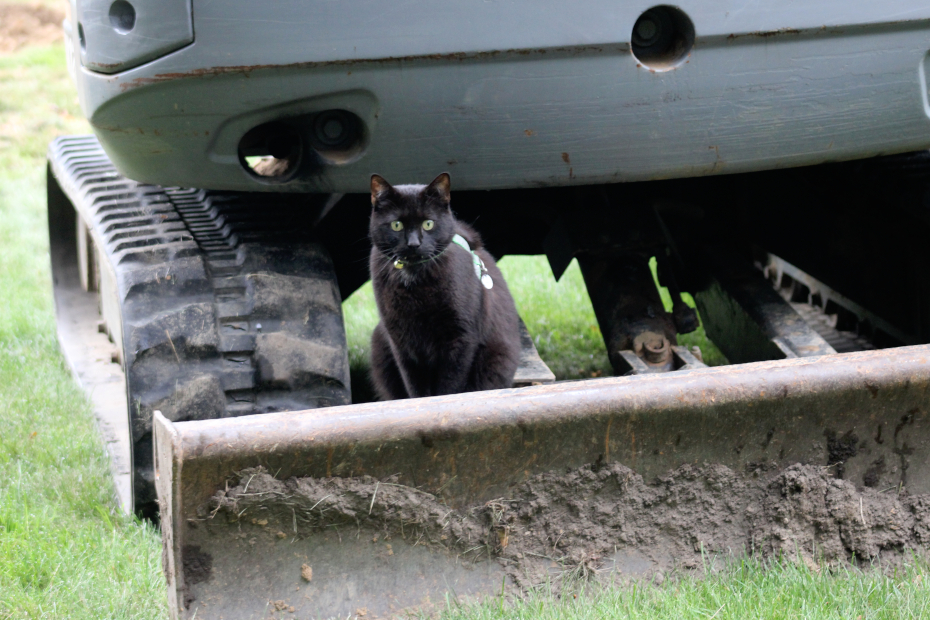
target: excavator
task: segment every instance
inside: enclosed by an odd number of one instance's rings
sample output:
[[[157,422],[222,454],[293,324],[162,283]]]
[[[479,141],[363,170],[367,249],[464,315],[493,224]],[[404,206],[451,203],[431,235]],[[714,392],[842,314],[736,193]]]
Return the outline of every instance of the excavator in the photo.
[[[705,553],[741,552],[881,560],[924,549],[930,540],[930,96],[930,8],[909,2],[684,0],[672,6],[641,2],[407,2],[403,6],[369,1],[72,0],[65,28],[68,65],[93,135],[58,137],[48,150],[48,219],[59,341],[74,375],[93,401],[123,509],[159,523],[171,618],[384,617],[582,579],[642,578],[689,567]],[[521,366],[510,389],[395,401],[354,403],[342,302],[367,282],[369,183],[374,171],[400,184],[421,182],[449,170],[456,216],[476,224],[493,256],[544,255],[556,280],[578,261],[615,376],[557,382],[523,326]],[[711,368],[678,338],[701,326],[730,363]],[[650,264],[674,302],[664,307]]]

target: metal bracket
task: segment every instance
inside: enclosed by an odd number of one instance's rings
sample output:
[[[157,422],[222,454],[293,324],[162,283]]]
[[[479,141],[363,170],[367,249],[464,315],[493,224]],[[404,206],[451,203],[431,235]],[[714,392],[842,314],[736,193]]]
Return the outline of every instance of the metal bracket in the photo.
[[[657,368],[648,364],[631,350],[623,350],[618,353],[619,359],[628,366],[627,371],[618,373],[622,376],[631,375],[655,374],[669,371],[663,368]],[[671,349],[672,357],[672,370],[681,371],[707,367],[696,355],[683,346],[673,345]]]
[[[836,350],[811,328],[783,297],[775,291],[761,273],[736,256],[705,248],[704,255],[712,277],[708,287],[693,294],[708,334],[732,364],[797,357],[806,357],[835,354]]]

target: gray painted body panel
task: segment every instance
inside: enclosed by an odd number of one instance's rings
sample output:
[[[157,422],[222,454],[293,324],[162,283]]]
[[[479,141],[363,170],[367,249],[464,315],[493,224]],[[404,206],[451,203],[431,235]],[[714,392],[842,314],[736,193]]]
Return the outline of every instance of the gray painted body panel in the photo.
[[[696,37],[692,52],[673,70],[657,71],[642,66],[630,51],[630,33],[647,2],[577,4],[469,1],[460,3],[412,2],[394,6],[370,1],[237,3],[194,0],[194,41],[191,45],[134,69],[108,76],[75,67],[82,104],[109,156],[128,177],[160,184],[246,190],[367,191],[372,171],[401,183],[422,181],[445,169],[451,171],[457,189],[486,189],[648,180],[787,167],[928,148],[930,141],[925,65],[930,42],[930,7],[899,0],[885,3],[821,1],[768,3],[688,1],[677,4],[693,20]],[[243,133],[265,121],[336,108],[352,111],[365,123],[366,139],[360,154],[282,185],[265,185],[242,169],[236,148]]]
[[[85,38],[85,45],[78,44],[75,50],[86,68],[103,73],[115,73],[129,69],[178,49],[192,42],[194,38],[190,0],[132,0],[131,23],[115,24],[116,17],[113,8],[117,3],[110,0],[81,0],[75,13]]]

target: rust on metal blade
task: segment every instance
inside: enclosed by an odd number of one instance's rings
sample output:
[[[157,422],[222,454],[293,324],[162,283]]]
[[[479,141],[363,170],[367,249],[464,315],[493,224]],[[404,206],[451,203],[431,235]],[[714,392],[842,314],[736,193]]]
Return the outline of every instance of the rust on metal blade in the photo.
[[[737,441],[747,423],[769,410],[785,421],[795,417],[829,426],[828,411],[838,424],[848,411],[887,411],[886,399],[903,391],[912,397],[916,406],[925,401],[930,348],[918,346],[898,349],[720,367],[667,375],[600,379],[480,393],[337,407],[301,412],[273,413],[229,419],[177,423],[176,427],[186,466],[213,470],[221,462],[234,469],[261,464],[289,475],[388,475],[395,472],[398,457],[431,463],[471,460],[469,481],[462,480],[449,496],[472,502],[498,492],[489,490],[526,478],[522,473],[502,482],[499,461],[522,456],[512,467],[532,453],[561,464],[588,462],[603,453],[635,464],[644,448],[625,444],[615,430],[609,446],[602,441],[608,422],[654,426],[657,442],[668,429],[686,427],[698,433],[672,451],[680,463],[713,457],[721,448],[708,441]],[[427,466],[408,481],[425,488],[442,485]],[[864,389],[873,402],[859,402]],[[800,448],[786,444],[787,455]],[[557,436],[545,434],[557,427]]]

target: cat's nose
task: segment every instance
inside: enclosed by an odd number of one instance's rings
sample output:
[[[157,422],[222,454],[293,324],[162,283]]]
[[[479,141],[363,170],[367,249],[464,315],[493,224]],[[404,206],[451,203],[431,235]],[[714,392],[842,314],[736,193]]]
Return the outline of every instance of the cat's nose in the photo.
[[[420,236],[414,233],[408,236],[407,243],[408,247],[413,248],[417,248],[421,245],[421,241]]]

